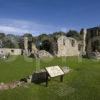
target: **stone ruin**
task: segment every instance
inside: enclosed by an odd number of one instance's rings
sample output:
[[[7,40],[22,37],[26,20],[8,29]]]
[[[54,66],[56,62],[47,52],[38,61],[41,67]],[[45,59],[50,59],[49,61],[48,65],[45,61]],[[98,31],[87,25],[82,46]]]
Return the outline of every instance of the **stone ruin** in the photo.
[[[4,90],[13,89],[17,87],[22,86],[24,83],[20,81],[12,81],[14,82],[6,83],[1,83],[0,86],[0,90]]]
[[[35,72],[31,75],[21,79],[18,81],[14,81],[7,83],[1,83],[0,86],[0,90],[4,90],[13,89],[17,87],[21,87],[22,86],[27,87],[27,84],[36,83],[34,84],[39,84],[45,82],[46,82],[46,78],[47,76],[45,75],[48,75],[47,71],[45,69],[41,69],[41,70]],[[63,67],[61,68],[65,74],[69,73],[71,70],[69,67]],[[50,78],[49,79],[50,81]]]
[[[43,50],[39,50],[37,49],[35,44],[33,42],[32,45],[32,52],[31,53],[28,53],[28,49],[27,50],[28,46],[28,39],[29,38],[25,37],[24,42],[25,51],[26,53],[24,54],[28,54],[27,53],[30,55],[34,55],[35,58],[39,58],[50,57],[50,58],[54,56],[59,56],[57,57],[66,56],[78,56],[80,52],[78,49],[78,42],[74,39],[69,37],[63,36],[61,36],[61,38],[60,36],[55,44],[57,44],[57,50],[54,52],[57,52],[53,55],[48,52],[49,51]]]
[[[87,54],[88,58],[96,59],[100,59],[100,52],[91,52]]]
[[[52,47],[51,45],[52,49],[53,53],[52,52],[53,56],[61,57],[62,56],[77,56],[82,55],[84,57],[93,58],[100,59],[100,55],[99,57],[100,50],[99,52],[99,53],[95,52],[96,49],[99,48],[100,44],[96,43],[98,44],[98,47],[97,47],[95,42],[100,41],[100,27],[93,27],[95,28],[86,29],[88,30],[84,29],[83,30],[80,34],[81,38],[80,42],[79,40],[78,42],[76,39],[64,36],[60,36],[53,44],[52,42]],[[44,52],[48,52],[46,51],[41,51],[37,53],[41,53],[40,54],[34,53],[34,55],[40,55],[42,56],[37,56],[35,57],[40,57],[40,58],[44,57],[44,55],[48,57],[51,57],[50,53],[48,54]],[[25,39],[25,49],[27,52],[27,41],[29,40]],[[38,52],[37,51],[36,48],[33,48],[32,50]],[[56,48],[55,50],[53,47],[57,47]],[[56,46],[55,45],[56,43]]]
[[[78,42],[73,38],[68,37],[64,36],[62,36],[58,38],[57,42],[58,46],[58,50],[57,55],[58,57],[65,56],[77,56],[81,53],[80,52],[78,49]]]
[[[48,52],[44,50],[40,50],[40,52],[39,50],[37,54],[39,58],[44,58],[48,57],[52,58],[53,56]]]
[[[54,56],[52,55],[48,52],[44,50],[40,50],[33,53],[33,51],[30,56],[30,57],[41,58],[39,59],[44,58],[48,58],[46,57],[52,58]]]
[[[36,58],[40,58],[51,57],[49,58],[53,57],[50,53],[44,50],[39,50],[37,49],[35,44],[33,42],[32,45],[32,51],[30,53],[28,50],[28,38],[26,36],[24,39],[24,47],[25,51],[24,49],[24,54],[28,56],[32,56]]]
[[[0,59],[4,59],[4,60],[10,57],[10,54],[8,53],[0,53]]]

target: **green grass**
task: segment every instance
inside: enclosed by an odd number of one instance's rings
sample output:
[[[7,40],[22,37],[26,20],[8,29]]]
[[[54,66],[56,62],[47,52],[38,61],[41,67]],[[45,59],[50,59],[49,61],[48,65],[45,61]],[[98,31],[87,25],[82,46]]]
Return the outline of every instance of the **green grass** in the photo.
[[[46,67],[47,66],[56,65],[65,66],[69,66],[72,70],[69,74],[65,75],[63,83],[59,82],[59,77],[57,78],[52,79],[49,83],[49,87],[45,87],[45,84],[39,84],[41,85],[33,84],[28,85],[28,88],[23,87],[19,87],[15,89],[3,91],[0,91],[0,100],[99,100],[100,98],[100,61],[91,60],[87,59],[82,59],[82,61],[76,57],[62,58],[44,59],[42,60],[28,59],[29,61],[28,62],[24,60],[23,56],[20,56],[15,59],[17,60],[11,61],[0,61],[0,82],[9,82],[13,80],[19,80],[19,79],[31,74],[33,72],[37,69]],[[40,66],[42,67],[39,67]]]

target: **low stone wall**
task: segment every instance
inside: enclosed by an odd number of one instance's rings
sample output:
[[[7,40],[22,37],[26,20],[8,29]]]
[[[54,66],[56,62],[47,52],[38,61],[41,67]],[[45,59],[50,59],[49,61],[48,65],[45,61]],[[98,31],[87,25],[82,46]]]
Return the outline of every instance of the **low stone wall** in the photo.
[[[1,83],[0,86],[0,90],[4,90],[13,89],[17,87],[21,86],[25,83],[24,82],[18,81],[13,81],[15,82],[5,83]]]
[[[22,50],[20,49],[8,48],[0,48],[0,54],[4,54],[17,55],[21,55]]]

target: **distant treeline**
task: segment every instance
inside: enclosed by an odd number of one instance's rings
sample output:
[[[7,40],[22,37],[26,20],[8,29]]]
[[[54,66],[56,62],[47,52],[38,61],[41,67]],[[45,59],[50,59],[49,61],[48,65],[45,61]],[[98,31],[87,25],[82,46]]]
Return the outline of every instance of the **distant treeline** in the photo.
[[[61,32],[55,32],[51,34],[46,33],[42,33],[42,34],[38,36],[34,36],[30,33],[26,33],[23,35],[22,36],[11,34],[0,33],[0,47],[5,48],[19,48],[23,49],[24,47],[24,37],[28,37],[29,43],[31,42],[38,43],[36,44],[43,42],[45,40],[53,41],[51,42],[58,40],[56,39],[63,35],[65,35],[65,36],[74,38],[78,40],[79,40],[83,39],[81,38],[81,34],[82,34],[84,30],[83,29],[79,32],[78,32],[75,30],[69,30],[68,32],[64,32],[60,31]]]

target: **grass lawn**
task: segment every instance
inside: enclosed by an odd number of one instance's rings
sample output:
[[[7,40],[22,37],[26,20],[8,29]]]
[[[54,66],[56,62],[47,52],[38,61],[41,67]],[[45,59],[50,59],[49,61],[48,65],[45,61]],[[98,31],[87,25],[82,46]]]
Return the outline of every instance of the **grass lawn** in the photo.
[[[87,59],[78,59],[77,57],[65,58],[58,58],[38,60],[32,59],[28,59],[28,61],[25,60],[23,56],[20,56],[15,59],[17,60],[12,61],[11,62],[12,58],[9,59],[9,61],[2,61],[0,59],[0,82],[9,82],[13,80],[18,80],[28,75],[29,75],[37,69],[42,68],[48,66],[46,67],[53,65],[65,66],[69,66],[72,70],[69,74],[65,75],[63,83],[59,82],[59,77],[57,78],[52,79],[49,83],[49,87],[45,87],[45,84],[39,84],[41,85],[34,84],[30,84],[27,88],[23,87],[19,87],[15,89],[10,90],[0,91],[0,100],[100,100],[100,61],[91,60]],[[42,67],[39,67],[40,66]]]

